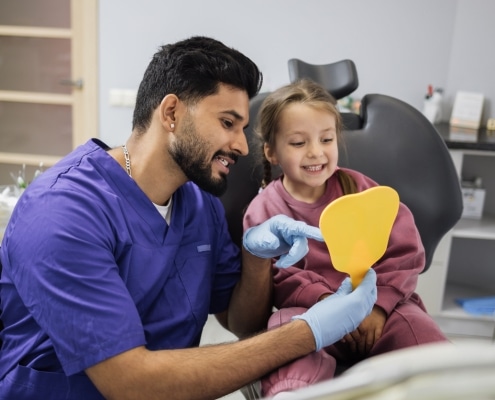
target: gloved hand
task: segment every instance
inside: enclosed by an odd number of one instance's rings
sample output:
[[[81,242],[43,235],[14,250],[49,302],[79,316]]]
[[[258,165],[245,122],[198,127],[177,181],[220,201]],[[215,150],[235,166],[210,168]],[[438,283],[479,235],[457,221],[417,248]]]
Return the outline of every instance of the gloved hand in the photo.
[[[285,215],[276,215],[259,225],[248,229],[244,234],[243,239],[243,245],[247,251],[260,258],[271,258],[281,256],[275,265],[279,267],[285,268],[294,264],[305,256],[309,250],[307,238],[324,241],[320,230],[301,221],[297,221]]]
[[[291,319],[302,319],[306,321],[310,327],[315,338],[316,346],[316,351],[335,343],[347,334],[353,331],[358,327],[365,317],[369,315],[377,298],[376,278],[376,274],[374,270],[370,269],[359,286],[353,292],[350,278],[345,279],[336,293],[317,303],[301,315],[295,316]]]

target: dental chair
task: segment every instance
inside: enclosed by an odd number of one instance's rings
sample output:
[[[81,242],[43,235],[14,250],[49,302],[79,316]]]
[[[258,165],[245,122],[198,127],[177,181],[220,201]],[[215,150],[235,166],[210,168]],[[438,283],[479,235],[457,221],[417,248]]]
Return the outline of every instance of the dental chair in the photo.
[[[441,239],[460,219],[463,207],[460,183],[446,144],[434,127],[419,110],[396,98],[380,94],[367,94],[361,100],[360,114],[342,111],[343,133],[339,151],[339,165],[360,171],[382,185],[390,186],[398,192],[401,200],[412,212],[425,249],[426,262],[423,273],[429,268],[435,251]],[[228,174],[229,188],[221,198],[232,238],[238,245],[242,246],[242,216],[251,199],[258,193],[262,178],[262,168],[256,164],[252,148],[249,155],[241,158]],[[358,86],[358,77],[355,65],[350,59],[322,65],[309,64],[297,59],[290,59],[288,63],[290,82],[303,78],[309,78],[321,84],[338,100],[351,94]],[[250,123],[245,132],[251,147],[254,136],[253,130],[260,106],[269,93],[261,93],[250,101]],[[252,385],[241,390],[247,399],[256,399],[256,393]]]

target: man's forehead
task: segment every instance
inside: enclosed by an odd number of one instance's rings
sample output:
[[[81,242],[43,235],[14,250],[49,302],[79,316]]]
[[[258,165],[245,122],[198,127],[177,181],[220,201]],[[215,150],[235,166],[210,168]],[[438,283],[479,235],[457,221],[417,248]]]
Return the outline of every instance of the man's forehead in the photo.
[[[247,120],[249,116],[249,100],[247,91],[223,84],[221,84],[217,92],[202,99],[199,104],[209,108],[211,112],[222,113],[226,113],[231,114],[235,119]]]

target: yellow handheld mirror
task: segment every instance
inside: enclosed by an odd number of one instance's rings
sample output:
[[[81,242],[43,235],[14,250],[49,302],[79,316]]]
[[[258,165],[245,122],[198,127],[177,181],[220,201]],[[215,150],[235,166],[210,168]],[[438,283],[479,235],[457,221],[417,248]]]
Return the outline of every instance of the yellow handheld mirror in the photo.
[[[377,186],[359,193],[342,196],[329,204],[323,211],[320,217],[319,225],[324,239],[329,251],[332,262],[336,270],[350,274],[353,289],[360,283],[371,266],[382,257],[386,250],[391,230],[398,212],[399,204],[399,196],[395,190],[387,186]]]

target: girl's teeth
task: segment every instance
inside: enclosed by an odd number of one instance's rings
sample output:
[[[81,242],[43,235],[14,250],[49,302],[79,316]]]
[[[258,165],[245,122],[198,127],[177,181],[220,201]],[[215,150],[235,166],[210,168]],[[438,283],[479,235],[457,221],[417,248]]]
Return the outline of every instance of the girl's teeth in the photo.
[[[322,168],[321,164],[320,166],[310,166],[304,167],[308,170],[313,172],[316,171],[323,169]]]

